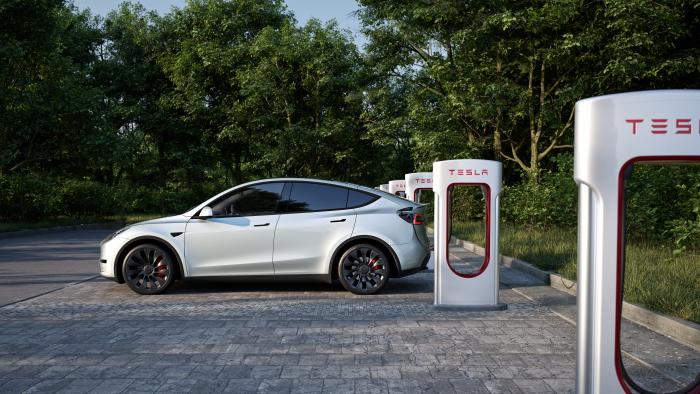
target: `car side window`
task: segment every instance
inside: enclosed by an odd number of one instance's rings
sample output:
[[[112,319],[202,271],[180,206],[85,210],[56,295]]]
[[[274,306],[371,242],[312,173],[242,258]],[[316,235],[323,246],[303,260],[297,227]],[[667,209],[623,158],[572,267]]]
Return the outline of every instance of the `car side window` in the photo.
[[[286,211],[291,213],[298,212],[307,212],[342,209],[346,209],[349,189],[343,187],[331,185],[306,182],[294,182],[292,185],[291,193],[288,201],[285,201]]]
[[[278,212],[278,205],[283,191],[284,183],[280,182],[274,182],[255,185],[243,188],[235,191],[212,205],[212,209],[215,215],[231,216],[234,215],[244,216],[265,215],[274,214]]]
[[[362,206],[367,205],[372,202],[373,202],[379,198],[378,196],[363,192],[355,190],[350,190],[348,195],[347,208],[354,208]]]

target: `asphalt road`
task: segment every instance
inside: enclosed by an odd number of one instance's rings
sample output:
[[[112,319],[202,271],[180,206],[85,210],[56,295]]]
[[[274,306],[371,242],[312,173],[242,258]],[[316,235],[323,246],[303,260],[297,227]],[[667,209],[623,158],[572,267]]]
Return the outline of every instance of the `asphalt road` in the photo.
[[[99,274],[99,241],[115,229],[96,229],[94,230],[78,230],[36,235],[0,240],[0,307],[5,305],[59,289],[69,284],[88,279]]]

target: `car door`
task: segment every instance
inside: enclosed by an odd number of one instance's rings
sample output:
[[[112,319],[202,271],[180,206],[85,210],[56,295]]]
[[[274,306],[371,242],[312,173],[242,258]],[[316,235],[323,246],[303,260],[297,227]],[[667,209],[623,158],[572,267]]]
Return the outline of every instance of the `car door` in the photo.
[[[356,218],[354,209],[346,209],[349,189],[334,185],[310,182],[293,182],[289,194],[285,199],[275,235],[273,260],[275,275],[325,274],[328,270],[329,256],[341,241],[351,236]]]
[[[193,218],[188,222],[185,233],[185,255],[190,274],[192,277],[220,276],[273,275],[272,253],[274,234],[279,218],[278,207],[285,182],[271,182],[249,186],[235,190],[219,199],[210,205],[214,213],[213,217],[205,219]]]

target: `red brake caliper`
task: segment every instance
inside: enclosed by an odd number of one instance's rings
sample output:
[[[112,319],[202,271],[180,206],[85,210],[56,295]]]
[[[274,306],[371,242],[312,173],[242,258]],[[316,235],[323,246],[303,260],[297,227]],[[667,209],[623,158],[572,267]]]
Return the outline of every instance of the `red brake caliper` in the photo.
[[[381,267],[380,265],[376,265],[376,264],[379,260],[379,257],[375,257],[370,261],[371,271],[375,271],[380,269]]]
[[[156,262],[156,266],[154,270],[156,275],[162,278],[164,278],[166,274],[167,266],[164,264],[161,265],[163,258],[162,256],[159,256]]]

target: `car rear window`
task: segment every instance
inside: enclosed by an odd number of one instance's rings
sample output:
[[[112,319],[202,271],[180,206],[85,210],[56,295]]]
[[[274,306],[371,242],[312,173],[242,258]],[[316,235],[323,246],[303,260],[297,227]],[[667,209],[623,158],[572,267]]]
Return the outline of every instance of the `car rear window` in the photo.
[[[290,197],[287,203],[287,212],[308,212],[330,210],[341,209],[345,209],[347,204],[349,189],[338,186],[306,182],[295,182],[292,186]]]
[[[378,196],[358,191],[354,190],[350,190],[349,193],[347,203],[347,208],[354,208],[366,205],[374,201],[379,198]]]

